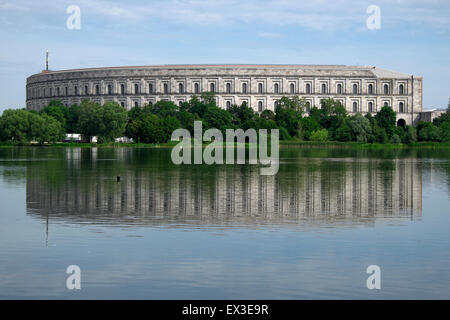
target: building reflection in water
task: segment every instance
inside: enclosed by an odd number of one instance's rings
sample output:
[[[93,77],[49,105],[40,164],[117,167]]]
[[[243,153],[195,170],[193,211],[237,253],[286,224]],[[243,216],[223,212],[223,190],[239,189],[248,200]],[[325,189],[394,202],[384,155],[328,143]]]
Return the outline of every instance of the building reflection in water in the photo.
[[[275,176],[261,176],[257,166],[186,166],[177,166],[170,164],[170,152],[153,151],[150,155],[142,151],[135,151],[124,148],[115,149],[108,159],[96,149],[74,149],[67,149],[62,168],[44,168],[28,167],[27,180],[27,203],[28,213],[40,218],[66,222],[120,225],[135,224],[170,224],[174,226],[194,223],[203,224],[249,224],[254,225],[270,223],[317,224],[338,224],[371,223],[380,218],[397,218],[420,219],[422,210],[422,170],[415,158],[397,158],[393,159],[363,158],[281,157],[279,173]],[[56,182],[41,172],[54,170],[54,176],[63,176]],[[121,183],[116,182],[116,174],[121,174]],[[159,152],[165,155],[152,156]]]

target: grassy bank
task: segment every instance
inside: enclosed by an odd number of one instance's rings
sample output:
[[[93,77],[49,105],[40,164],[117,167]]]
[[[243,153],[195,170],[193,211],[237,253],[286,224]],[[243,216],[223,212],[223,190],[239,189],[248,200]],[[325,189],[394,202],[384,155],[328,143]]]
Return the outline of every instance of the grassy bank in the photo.
[[[280,141],[280,146],[297,147],[336,148],[345,148],[368,149],[389,149],[412,148],[450,148],[450,142],[417,142],[409,145],[403,144],[394,144],[388,143],[384,144],[376,143],[345,142],[333,141],[321,142],[303,141]]]
[[[332,141],[322,142],[283,140],[280,143],[280,147],[294,147],[317,148],[344,148],[367,149],[389,149],[412,148],[427,148],[431,149],[450,148],[450,142],[417,142],[409,145],[403,144],[390,144],[347,142]],[[43,145],[32,143],[23,144],[10,142],[0,142],[0,147],[66,147],[89,148],[93,147],[108,148],[124,147],[145,148],[172,148],[179,142],[172,142],[156,144],[132,143],[116,143],[118,142],[97,144],[98,143],[65,143],[43,144]],[[205,147],[207,144],[203,144]]]
[[[76,142],[64,143],[66,142],[47,144],[25,143],[0,142],[0,147],[71,147],[84,148],[99,147],[103,148],[114,147],[133,147],[140,148],[138,147],[149,148],[167,148],[175,146],[179,142],[173,142],[157,144],[132,143],[120,143],[116,142],[106,143],[74,143]]]

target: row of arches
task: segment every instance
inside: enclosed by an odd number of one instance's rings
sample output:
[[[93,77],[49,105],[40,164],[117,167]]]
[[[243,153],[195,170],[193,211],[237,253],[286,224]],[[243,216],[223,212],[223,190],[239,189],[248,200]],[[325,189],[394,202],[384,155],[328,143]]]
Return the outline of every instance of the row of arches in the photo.
[[[364,112],[366,112],[373,113],[377,112],[374,102],[370,101],[367,104],[367,108]],[[353,103],[352,101],[352,112],[355,113],[364,111],[360,109],[358,102],[354,101]],[[397,112],[399,113],[403,113],[407,112],[404,102],[399,102]],[[258,101],[257,104],[258,112],[262,112],[265,107],[263,101]],[[306,112],[309,112],[311,107],[311,102],[307,100],[306,105]],[[231,101],[226,101],[226,106],[225,106],[228,110],[231,106]],[[274,111],[277,107],[279,101],[275,101],[274,104]],[[389,106],[387,102],[386,103],[385,101],[384,106]]]
[[[367,103],[367,112],[373,113],[377,111],[372,101],[371,101]],[[397,112],[402,113],[406,113],[407,111],[404,102],[399,102]],[[357,113],[355,112],[360,112],[358,102],[354,101],[353,103],[352,101],[352,112]],[[389,106],[388,102],[384,102],[383,106],[387,107]]]
[[[322,83],[320,89],[320,94],[329,94],[329,89],[327,83]],[[343,84],[339,82],[336,86],[336,94],[344,94]],[[360,94],[360,89],[358,84],[352,84],[352,94]],[[277,94],[281,93],[280,87],[280,83],[274,83],[273,88],[273,93]],[[312,83],[306,83],[305,88],[305,94],[312,94]],[[367,94],[371,95],[375,94],[374,85],[369,83],[367,89]],[[241,93],[248,94],[248,84],[244,81],[241,86]],[[184,83],[178,83],[178,93],[182,94],[186,93]],[[95,84],[93,92],[96,95],[103,94],[99,84]],[[169,84],[164,82],[163,85],[162,90],[164,94],[170,94]],[[296,87],[294,83],[289,83],[289,94],[296,94]],[[106,92],[109,96],[115,94],[112,84],[108,84]],[[261,94],[265,93],[263,83],[258,83],[257,89],[257,93]],[[390,94],[390,86],[387,84],[383,84],[383,94],[388,95]],[[225,93],[230,94],[232,93],[232,87],[231,83],[226,83],[225,88]],[[405,95],[405,88],[403,84],[400,84],[398,88],[398,95]],[[133,93],[136,94],[141,94],[141,89],[139,84],[135,83]],[[194,94],[200,94],[200,85],[197,81],[194,85]],[[120,84],[120,94],[127,94],[127,90],[125,84]],[[216,83],[209,83],[209,92],[216,92]],[[88,85],[84,85],[84,95],[90,95],[91,93]],[[153,84],[149,83],[148,93],[155,93]],[[63,88],[65,96],[69,95],[69,89],[67,86]],[[61,96],[60,87],[56,87],[56,96]],[[79,91],[77,85],[74,88],[74,94],[79,96]],[[53,91],[51,87],[49,90],[49,95],[53,97]],[[44,96],[46,96],[46,92],[44,88]]]
[[[374,113],[378,111],[375,106],[373,101],[369,101],[365,110],[360,109],[359,102],[353,101],[351,104],[351,110],[347,110],[354,113],[360,112],[364,113],[365,112]],[[395,111],[399,113],[407,113],[408,111],[406,107],[404,102],[398,102],[398,107]],[[262,112],[267,108],[266,104],[260,99],[257,103],[257,108],[258,112]],[[233,103],[229,100],[225,100],[225,108],[230,109]],[[306,112],[309,113],[312,105],[310,101],[306,101]],[[141,106],[140,105],[139,101],[133,99],[131,106],[137,107]],[[277,109],[278,104],[278,100],[275,100],[273,104],[273,111]],[[120,101],[121,106],[127,107],[126,102]],[[384,102],[383,106],[389,107],[389,102]],[[150,100],[149,104],[154,104]]]

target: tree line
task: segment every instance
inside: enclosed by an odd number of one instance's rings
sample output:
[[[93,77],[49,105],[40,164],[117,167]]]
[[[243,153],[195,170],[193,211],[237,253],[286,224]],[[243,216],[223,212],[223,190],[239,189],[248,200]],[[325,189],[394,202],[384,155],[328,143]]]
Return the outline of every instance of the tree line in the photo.
[[[295,97],[291,98],[285,97],[278,100],[275,112],[267,110],[257,113],[244,102],[240,105],[233,105],[227,110],[217,107],[214,93],[205,93],[200,96],[192,96],[190,100],[177,105],[173,102],[164,100],[141,107],[135,107],[128,111],[115,102],[107,102],[102,105],[85,99],[80,105],[64,106],[60,101],[52,101],[39,112],[20,109],[6,109],[0,118],[0,141],[12,141],[24,144],[32,141],[53,143],[64,139],[66,133],[79,133],[89,142],[92,136],[97,136],[100,143],[112,142],[116,138],[125,136],[139,143],[164,143],[170,140],[172,132],[178,128],[184,128],[193,133],[194,121],[202,121],[204,130],[215,127],[225,133],[225,129],[280,129],[280,140],[319,141],[351,141],[371,143],[400,143],[409,144],[419,141],[429,141],[446,142],[450,141],[450,115],[449,111],[430,122],[420,122],[417,127],[407,125],[403,127],[396,125],[396,113],[389,107],[384,107],[374,116],[369,113],[365,115],[359,114],[349,115],[341,103],[330,98],[321,100],[320,108],[314,105],[308,113],[306,100]]]

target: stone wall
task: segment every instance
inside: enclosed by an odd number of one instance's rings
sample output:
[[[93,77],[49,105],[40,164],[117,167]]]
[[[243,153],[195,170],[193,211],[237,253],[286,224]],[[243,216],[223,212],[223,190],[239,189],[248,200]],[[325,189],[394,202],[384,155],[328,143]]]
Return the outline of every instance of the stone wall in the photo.
[[[46,71],[30,76],[27,80],[27,109],[40,110],[52,100],[59,100],[68,105],[79,103],[84,99],[89,99],[99,103],[110,101],[116,101],[128,109],[165,99],[179,103],[189,100],[192,95],[215,90],[218,107],[225,108],[233,104],[240,104],[245,101],[256,111],[267,109],[274,110],[277,100],[284,96],[298,96],[306,99],[310,106],[320,106],[320,99],[331,98],[341,101],[348,112],[375,113],[385,105],[391,106],[398,114],[398,119],[403,119],[407,124],[418,123],[422,106],[422,78],[372,67],[277,65],[177,65],[172,66],[117,67],[53,71]]]

